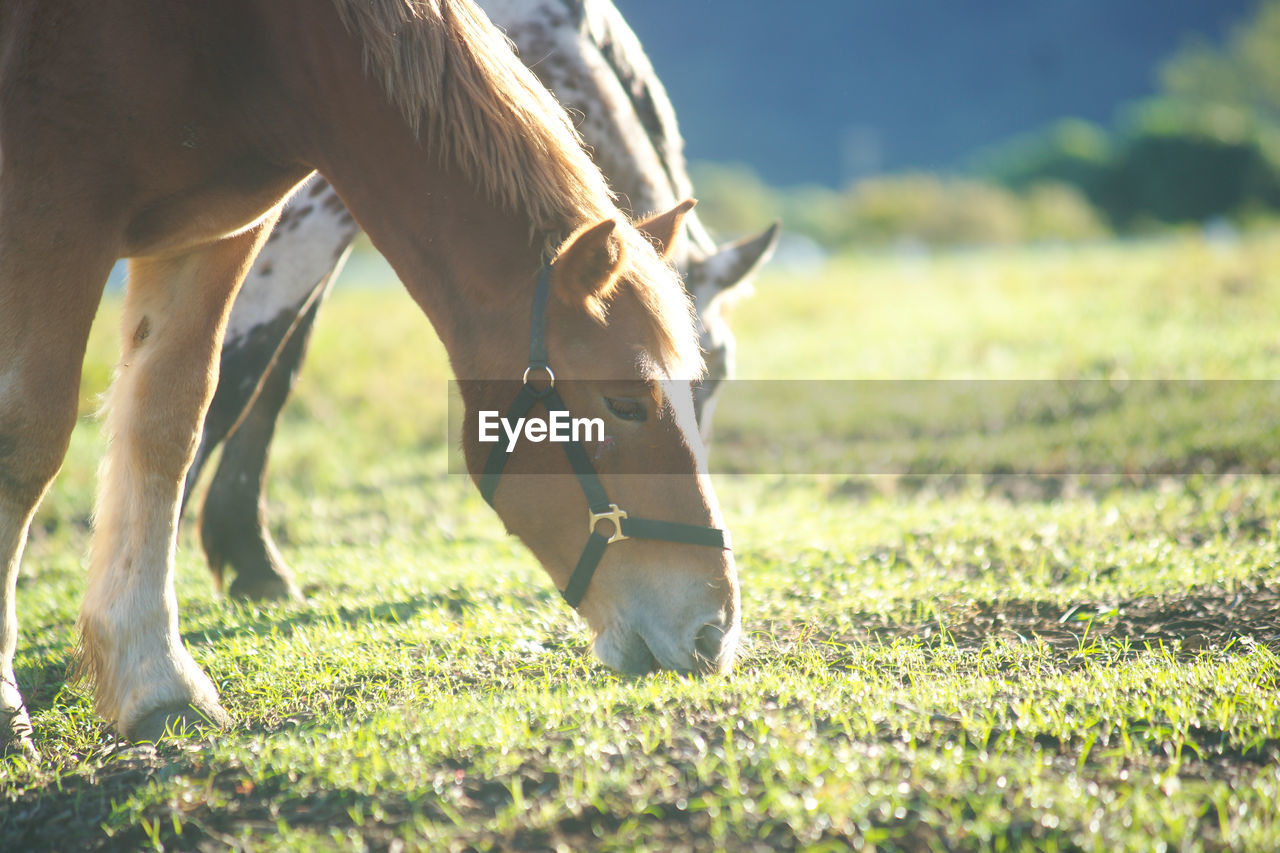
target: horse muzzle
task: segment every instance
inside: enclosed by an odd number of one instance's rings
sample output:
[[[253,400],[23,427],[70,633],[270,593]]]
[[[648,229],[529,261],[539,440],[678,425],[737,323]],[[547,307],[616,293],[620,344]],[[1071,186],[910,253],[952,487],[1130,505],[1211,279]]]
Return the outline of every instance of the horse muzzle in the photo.
[[[595,642],[595,652],[602,662],[614,669],[631,674],[645,674],[658,670],[665,670],[696,675],[727,673],[733,666],[741,635],[740,622],[735,608],[708,611],[704,616],[681,620],[681,625],[674,627],[663,624],[661,619],[642,617],[633,621],[614,623],[599,634]]]

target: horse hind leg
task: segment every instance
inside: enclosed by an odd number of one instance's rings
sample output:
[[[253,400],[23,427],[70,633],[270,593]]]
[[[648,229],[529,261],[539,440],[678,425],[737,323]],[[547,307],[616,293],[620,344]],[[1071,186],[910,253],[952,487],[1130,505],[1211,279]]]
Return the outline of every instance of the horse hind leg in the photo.
[[[221,359],[221,375],[196,457],[187,479],[188,498],[210,453],[225,440],[220,460],[208,488],[199,521],[201,540],[216,583],[221,588],[224,569],[231,568],[230,597],[251,599],[300,598],[296,583],[268,533],[264,492],[268,450],[281,409],[288,398],[304,356],[317,313],[343,263],[359,229],[332,187],[317,174],[287,203],[280,220],[243,285],[231,315]]]
[[[194,454],[202,421],[217,381],[217,359],[228,311],[236,290],[276,218],[274,214],[250,230],[177,256],[133,261],[124,306],[121,361],[108,399],[106,423],[110,444],[101,469],[86,596],[80,614],[77,676],[93,687],[96,711],[130,740],[155,740],[174,725],[229,722],[212,684],[180,640],[174,578],[174,552],[184,476]]]
[[[231,597],[249,599],[302,598],[292,573],[281,557],[268,531],[266,520],[265,485],[268,454],[277,420],[290,392],[306,352],[306,348],[329,278],[318,284],[316,296],[283,341],[246,413],[226,440],[220,461],[208,489],[200,516],[200,533],[208,564],[218,579],[229,564],[234,576],[227,591]]]

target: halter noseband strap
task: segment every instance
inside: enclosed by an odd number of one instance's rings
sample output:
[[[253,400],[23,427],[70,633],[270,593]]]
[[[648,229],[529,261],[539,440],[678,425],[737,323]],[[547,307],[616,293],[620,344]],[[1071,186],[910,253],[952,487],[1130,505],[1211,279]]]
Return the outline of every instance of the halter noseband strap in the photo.
[[[589,537],[567,585],[560,595],[576,610],[584,595],[608,544],[627,539],[650,539],[731,550],[729,531],[705,526],[633,517],[610,501],[583,445],[574,440],[562,443],[566,456],[587,500]],[[549,365],[545,342],[545,313],[550,287],[551,264],[544,260],[535,289],[531,322],[529,361],[522,378],[522,385],[504,418],[511,423],[523,417],[540,401],[548,413],[568,410],[555,388],[555,375]],[[480,490],[486,502],[493,506],[496,491],[510,452],[502,442],[497,442],[489,453],[480,478]],[[543,389],[536,389],[529,380],[539,372],[546,374],[547,384]],[[612,521],[613,532],[606,536],[596,529],[600,521]]]

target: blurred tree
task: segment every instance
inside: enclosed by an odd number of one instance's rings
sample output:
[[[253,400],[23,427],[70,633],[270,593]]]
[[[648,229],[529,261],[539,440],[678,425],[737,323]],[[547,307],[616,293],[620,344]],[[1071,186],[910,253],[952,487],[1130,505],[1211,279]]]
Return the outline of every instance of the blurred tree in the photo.
[[[1148,220],[1163,222],[1203,221],[1216,216],[1243,216],[1263,209],[1280,210],[1280,157],[1275,156],[1280,149],[1280,128],[1263,120],[1250,110],[1236,105],[1207,102],[1193,104],[1172,96],[1147,100],[1134,107],[1126,120],[1121,151],[1109,168],[1106,181],[1092,193],[1095,202],[1106,210],[1117,226],[1126,227]]]
[[[1234,29],[1223,47],[1198,40],[1185,46],[1162,66],[1160,76],[1163,90],[1169,97],[1203,110],[1215,110],[1224,107],[1232,107],[1251,114],[1265,123],[1280,124],[1280,0],[1261,0],[1255,14],[1250,20]]]
[[[984,152],[977,160],[976,168],[979,174],[988,175],[1016,189],[1026,189],[1036,184],[1047,181],[1067,184],[1078,188],[1089,197],[1096,197],[1116,154],[1115,143],[1106,130],[1092,123],[1079,119],[1062,119],[1040,133],[1020,138]]]
[[[1017,191],[992,182],[919,173],[873,177],[856,182],[840,193],[817,185],[777,190],[764,185],[749,167],[694,164],[693,173],[704,221],[715,231],[729,236],[748,231],[762,218],[780,218],[788,232],[802,234],[831,249],[904,245],[957,246],[1008,244],[1030,241],[1091,239],[1108,233],[1103,221],[1078,189],[1062,182],[1042,181]]]
[[[1251,18],[1233,30],[1221,47],[1200,40],[1186,45],[1161,66],[1162,93],[1132,105],[1112,133],[1080,121],[1065,120],[1036,135],[998,147],[979,160],[979,170],[1020,191],[1044,180],[1063,182],[1074,186],[1118,228],[1127,230],[1152,224],[1202,221],[1221,216],[1249,219],[1261,211],[1280,211],[1280,0],[1262,0]]]

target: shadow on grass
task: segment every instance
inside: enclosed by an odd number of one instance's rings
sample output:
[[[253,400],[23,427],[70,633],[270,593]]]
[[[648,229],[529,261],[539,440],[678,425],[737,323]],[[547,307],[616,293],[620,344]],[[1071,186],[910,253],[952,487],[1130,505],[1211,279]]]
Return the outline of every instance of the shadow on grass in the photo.
[[[1042,643],[1055,653],[1069,656],[1105,642],[1113,648],[1127,644],[1135,653],[1149,648],[1162,649],[1180,657],[1209,651],[1244,654],[1262,645],[1280,654],[1280,581],[1258,576],[1232,589],[1201,589],[1185,593],[1155,595],[1113,600],[1084,600],[1068,604],[1036,600],[969,601],[946,609],[931,619],[895,621],[884,613],[858,613],[850,617],[851,626],[835,633],[812,623],[793,623],[771,634],[771,640],[792,641],[801,638],[833,646],[879,644],[899,640],[918,640],[928,647],[951,647],[961,651],[981,651],[991,640]]]
[[[396,625],[406,622],[423,612],[446,611],[461,620],[472,616],[492,595],[480,589],[473,595],[463,589],[453,588],[441,592],[417,594],[403,600],[358,606],[318,607],[303,605],[263,608],[222,601],[202,602],[186,611],[199,613],[204,626],[182,633],[183,642],[191,648],[244,636],[288,638],[298,630],[313,625],[361,626],[376,623]],[[29,712],[37,715],[68,699],[60,698],[68,687],[73,661],[73,644],[69,642],[24,643],[16,668],[16,677]],[[472,681],[483,683],[500,675],[496,662],[492,671],[452,676],[453,682]],[[562,643],[548,637],[541,645],[544,650],[561,646],[574,649],[580,656],[590,653],[578,643]],[[527,601],[552,599],[551,592],[530,590]],[[533,664],[523,658],[517,668],[526,673]],[[266,731],[270,728],[256,728],[251,730]]]
[[[249,605],[232,604],[237,610],[234,624],[212,626],[183,633],[183,642],[195,644],[247,635],[278,635],[288,637],[299,628],[315,624],[336,623],[353,626],[377,622],[399,624],[426,610],[445,609],[458,616],[470,613],[478,607],[479,601],[462,591],[450,590],[445,592],[415,595],[401,601],[380,603],[367,606],[344,606],[334,609],[319,609],[303,605],[299,609],[285,608],[260,610]]]
[[[119,806],[157,776],[171,774],[174,767],[146,750],[126,750],[91,773],[59,775],[54,782],[6,795],[0,814],[0,851],[41,851],[141,849],[147,845],[147,836],[140,827],[134,826],[109,836],[103,827]]]
[[[251,831],[256,838],[271,835],[281,826],[331,839],[334,832],[358,832],[364,845],[372,849],[395,849],[407,825],[434,824],[437,832],[456,833],[458,849],[592,849],[625,825],[643,824],[651,847],[689,850],[691,839],[707,839],[713,818],[698,802],[716,799],[724,794],[714,783],[698,782],[690,767],[686,783],[659,800],[648,799],[642,812],[623,790],[608,793],[593,803],[564,807],[571,788],[558,774],[527,762],[507,774],[492,776],[470,773],[447,762],[436,770],[442,783],[425,790],[373,793],[348,787],[303,790],[278,778],[254,778],[241,768],[222,768],[207,778],[208,787],[218,792],[216,809],[202,801],[181,812],[182,834],[174,832],[173,806],[150,806],[146,810],[163,846],[173,849],[203,849],[227,844]],[[801,840],[785,820],[762,814],[748,826],[735,827],[734,834],[743,841],[765,839],[769,849],[792,849],[821,840],[849,843],[849,836],[832,830]],[[906,829],[899,825],[891,835],[911,841],[924,837],[937,841],[938,835],[917,820]],[[149,839],[135,828],[117,836],[143,845]],[[495,831],[493,821],[504,812],[511,817],[507,829]],[[512,815],[513,791],[519,789],[523,809]],[[539,812],[561,815],[550,821],[529,820]]]
[[[209,765],[195,752],[161,750],[161,760],[116,760],[84,775],[68,775],[10,796],[0,820],[0,849],[137,849],[153,842],[137,818],[142,814],[159,842],[172,849],[204,849],[233,845],[237,837],[268,838],[282,824],[321,837],[353,828],[372,849],[387,847],[427,822],[475,847],[585,849],[629,821],[643,821],[647,839],[675,847],[708,831],[709,818],[694,805],[701,798],[713,803],[724,795],[718,781],[698,782],[698,756],[725,744],[724,707],[710,707],[682,716],[683,740],[701,742],[700,750],[669,749],[668,760],[689,787],[678,792],[685,803],[649,800],[644,813],[636,812],[625,791],[610,792],[594,802],[565,807],[567,782],[545,767],[542,749],[574,749],[574,728],[550,729],[540,737],[540,750],[506,774],[485,775],[469,758],[439,761],[405,790],[297,784],[286,774],[263,775],[240,766]],[[891,624],[872,614],[855,616],[852,629],[826,635],[795,621],[777,625],[770,640],[803,642],[819,649],[830,667],[839,668],[846,645],[877,645],[900,639],[919,639],[929,647],[979,650],[995,639],[1040,640],[1064,669],[1086,659],[1077,653],[1094,639],[1166,647],[1179,656],[1214,649],[1236,655],[1259,643],[1280,649],[1280,583],[1260,578],[1231,590],[1203,589],[1182,594],[1060,604],[1030,600],[964,603],[925,621]],[[904,760],[959,745],[972,754],[1032,752],[1053,762],[1063,773],[1090,770],[1103,786],[1119,785],[1108,769],[1117,759],[1108,756],[1125,743],[1123,761],[1190,779],[1223,778],[1243,784],[1280,757],[1280,738],[1242,743],[1229,731],[1201,721],[1175,731],[1171,721],[1119,715],[1067,734],[1007,725],[984,727],[965,720],[946,707],[901,708],[879,728],[855,738],[840,720],[820,716],[811,722],[819,737],[901,751]],[[905,814],[882,826],[872,821],[857,831],[831,829],[804,839],[776,815],[761,809],[731,831],[775,849],[791,849],[821,842],[846,843],[874,829],[887,849],[937,849],[945,847],[934,799],[922,792],[904,802]],[[275,614],[261,623],[287,630],[306,622],[337,619],[352,624],[373,618],[397,622],[429,607],[457,607],[460,613],[475,605],[450,593],[361,608],[324,612]],[[198,781],[185,787],[209,792],[194,802],[173,799],[118,809],[153,779],[163,781],[180,773]],[[1051,840],[1070,850],[1069,837],[1017,819],[997,830],[1000,836],[1039,847]],[[510,815],[517,787],[528,814],[562,812],[553,822],[529,827],[517,814],[500,834],[491,829],[498,815]],[[745,790],[758,795],[768,791],[767,764],[744,775]]]
[[[289,636],[303,626],[336,622],[352,626],[377,622],[398,624],[425,610],[444,608],[461,617],[477,608],[477,601],[456,590],[438,593],[417,595],[403,601],[382,603],[365,607],[341,607],[336,609],[256,610],[242,606],[234,616],[234,623],[192,630],[182,634],[183,643],[195,645],[246,635]],[[22,659],[36,661],[14,667],[29,712],[34,714],[49,709],[67,682],[72,662],[72,649],[61,642],[24,645]]]

